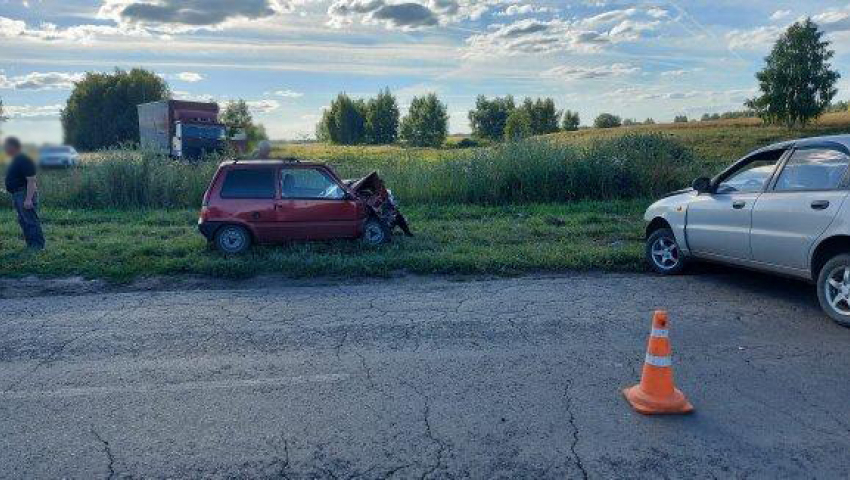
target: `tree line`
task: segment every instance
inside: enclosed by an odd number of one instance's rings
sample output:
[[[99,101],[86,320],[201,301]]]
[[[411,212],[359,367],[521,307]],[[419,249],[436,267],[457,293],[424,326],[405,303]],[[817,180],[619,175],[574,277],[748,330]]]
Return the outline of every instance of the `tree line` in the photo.
[[[89,151],[113,147],[120,144],[139,144],[139,127],[137,105],[144,103],[171,99],[171,91],[166,81],[156,73],[143,69],[136,68],[128,71],[118,69],[110,73],[87,73],[83,79],[76,83],[60,115],[64,138],[64,142],[82,151]],[[244,100],[229,101],[221,111],[219,119],[227,128],[230,137],[239,129],[246,133],[249,146],[267,138],[265,128],[254,121],[247,104]]]
[[[353,99],[344,93],[340,93],[325,110],[316,128],[316,136],[319,141],[343,145],[375,144],[391,144],[400,141],[415,147],[438,147],[444,143],[448,134],[448,107],[433,93],[417,97],[412,100],[408,113],[402,118],[396,97],[386,87],[375,97],[367,99]],[[512,96],[489,99],[483,96],[478,96],[475,107],[468,115],[474,137],[491,141],[515,140],[535,135],[577,130],[581,124],[578,112],[557,110],[554,101],[550,98],[525,99],[519,106]]]

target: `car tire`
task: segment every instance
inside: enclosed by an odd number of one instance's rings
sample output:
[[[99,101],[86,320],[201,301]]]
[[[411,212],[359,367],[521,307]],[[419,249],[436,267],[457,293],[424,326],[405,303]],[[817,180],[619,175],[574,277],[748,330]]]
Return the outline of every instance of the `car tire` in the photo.
[[[216,233],[214,237],[214,243],[216,248],[221,252],[225,254],[237,255],[246,252],[251,246],[252,240],[250,232],[244,227],[237,225],[223,225]]]
[[[645,247],[645,257],[651,269],[658,274],[667,275],[674,275],[682,273],[686,264],[686,259],[679,246],[674,234],[670,228],[660,228],[652,233],[647,239]]]
[[[375,217],[371,217],[364,222],[361,238],[362,243],[369,246],[377,246],[390,242],[392,238],[391,232],[384,223]]]
[[[834,257],[827,262],[819,272],[817,282],[817,291],[819,303],[826,314],[837,323],[846,327],[850,327],[850,290],[850,255],[842,254]]]

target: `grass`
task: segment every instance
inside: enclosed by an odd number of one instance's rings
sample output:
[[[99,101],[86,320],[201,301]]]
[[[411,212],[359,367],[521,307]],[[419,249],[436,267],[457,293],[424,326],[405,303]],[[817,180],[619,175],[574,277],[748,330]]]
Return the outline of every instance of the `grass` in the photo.
[[[826,114],[815,123],[804,129],[789,129],[778,126],[763,126],[760,120],[755,118],[674,124],[642,125],[609,129],[586,129],[575,132],[568,132],[553,134],[548,138],[567,143],[579,143],[619,136],[625,133],[640,133],[657,132],[668,134],[694,150],[695,156],[710,166],[725,165],[758,148],[781,141],[807,137],[840,134],[850,134],[850,112]]]
[[[11,211],[0,212],[0,276],[83,276],[128,281],[141,276],[191,274],[236,278],[264,274],[279,274],[290,277],[321,276],[386,276],[401,272],[420,274],[484,274],[509,275],[533,272],[554,272],[570,270],[598,270],[633,271],[642,268],[641,257],[643,233],[641,215],[648,201],[634,200],[607,202],[580,202],[569,204],[547,204],[501,207],[471,206],[421,206],[404,208],[416,235],[412,238],[399,237],[391,244],[378,248],[365,247],[354,241],[308,242],[256,248],[245,256],[227,257],[209,249],[195,227],[196,210],[147,211],[139,210],[78,210],[46,209],[42,213],[48,245],[46,252],[26,252]]]

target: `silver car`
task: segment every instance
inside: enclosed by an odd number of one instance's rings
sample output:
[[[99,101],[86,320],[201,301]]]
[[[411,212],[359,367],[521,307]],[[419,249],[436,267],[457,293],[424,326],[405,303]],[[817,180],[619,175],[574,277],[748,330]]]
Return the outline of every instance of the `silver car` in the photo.
[[[79,162],[79,154],[72,146],[45,146],[40,149],[38,158],[39,166],[44,168],[57,167],[69,167],[76,166]]]
[[[662,274],[680,274],[690,258],[714,261],[816,281],[819,300],[825,312],[838,323],[850,327],[850,202],[846,202],[850,188],[850,135],[798,140],[776,144],[749,154],[715,177],[696,179],[690,189],[675,192],[651,205],[646,212],[646,258],[653,270]]]

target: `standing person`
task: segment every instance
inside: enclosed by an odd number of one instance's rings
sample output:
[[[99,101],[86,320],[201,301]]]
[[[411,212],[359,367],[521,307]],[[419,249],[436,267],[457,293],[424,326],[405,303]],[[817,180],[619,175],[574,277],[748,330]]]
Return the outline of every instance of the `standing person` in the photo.
[[[271,145],[269,141],[264,140],[259,142],[257,150],[254,152],[253,157],[256,159],[270,159],[271,149]]]
[[[18,220],[28,247],[35,250],[45,249],[45,241],[37,211],[38,201],[35,162],[23,152],[20,140],[15,137],[6,137],[4,144],[5,154],[12,160],[6,172],[5,185],[6,190],[12,196],[14,207],[17,213]]]

